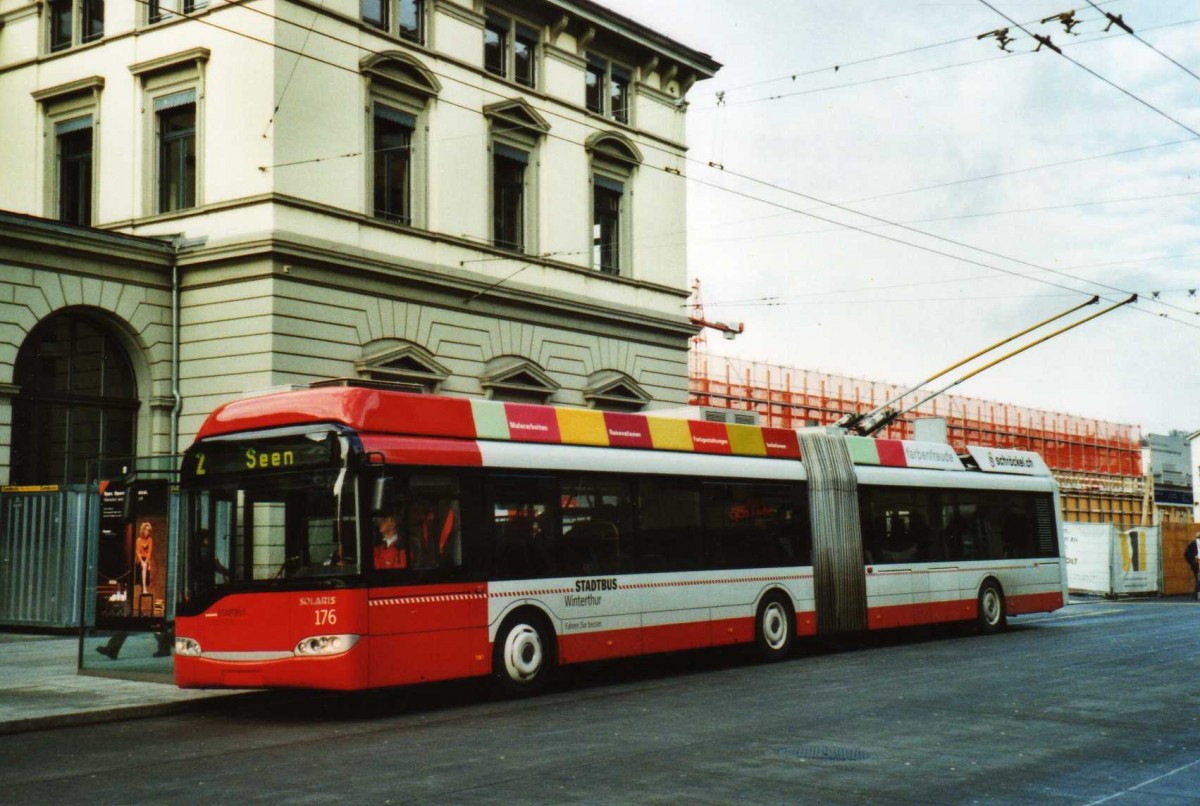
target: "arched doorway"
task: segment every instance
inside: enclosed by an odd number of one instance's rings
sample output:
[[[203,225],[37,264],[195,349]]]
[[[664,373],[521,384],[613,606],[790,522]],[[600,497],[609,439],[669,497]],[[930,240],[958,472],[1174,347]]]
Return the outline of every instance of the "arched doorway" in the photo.
[[[62,485],[86,482],[87,460],[131,456],[136,452],[136,416],[139,405],[134,374],[128,354],[101,319],[81,311],[66,311],[49,316],[32,330],[19,351],[14,369],[14,384],[20,388],[13,402],[11,485]]]

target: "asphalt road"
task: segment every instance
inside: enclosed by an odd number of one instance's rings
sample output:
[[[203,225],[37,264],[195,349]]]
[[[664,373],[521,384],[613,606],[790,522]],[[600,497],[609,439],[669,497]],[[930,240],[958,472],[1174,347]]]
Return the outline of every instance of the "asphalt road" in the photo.
[[[0,737],[0,802],[12,803],[90,802],[617,803],[1197,803],[1200,794],[1200,602],[1170,601],[1079,603],[1055,614],[1017,619],[1004,635],[981,637],[960,630],[910,631],[805,646],[793,661],[758,665],[742,652],[702,652],[565,671],[548,694],[524,702],[497,699],[478,681],[353,696],[269,694],[184,715]]]

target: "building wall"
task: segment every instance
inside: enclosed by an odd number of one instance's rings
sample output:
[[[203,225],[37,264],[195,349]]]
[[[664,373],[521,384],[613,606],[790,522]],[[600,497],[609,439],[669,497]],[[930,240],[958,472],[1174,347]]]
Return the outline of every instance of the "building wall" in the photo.
[[[524,87],[483,69],[483,30],[489,3],[428,0],[427,40],[417,45],[364,24],[359,0],[278,0],[247,5],[215,0],[189,18],[149,24],[144,3],[106,3],[104,38],[49,53],[46,3],[0,0],[0,103],[4,109],[4,149],[0,149],[0,271],[0,482],[8,477],[15,355],[34,327],[54,313],[81,305],[118,334],[137,371],[139,401],[137,450],[148,455],[182,450],[210,410],[233,397],[324,378],[362,375],[364,359],[387,346],[414,345],[445,371],[439,390],[464,395],[489,395],[484,376],[505,355],[531,362],[553,390],[547,402],[591,406],[597,375],[619,374],[645,395],[646,408],[681,406],[687,399],[687,339],[694,331],[683,313],[686,294],[684,139],[687,89],[720,68],[713,60],[583,0],[544,0],[495,6],[541,32],[537,88]],[[380,79],[368,68],[384,52],[424,83],[429,95],[419,119],[418,214],[410,226],[375,218],[369,184],[373,165],[370,105]],[[532,222],[524,255],[491,245],[492,137],[511,123],[487,111],[512,101],[536,144],[526,190]],[[155,100],[182,89],[196,92],[197,205],[177,212],[157,213]],[[625,187],[630,211],[621,231],[629,246],[618,277],[596,271],[592,265],[592,170],[602,136],[636,158]],[[56,225],[56,123],[83,115],[93,116],[93,227]],[[631,118],[627,124],[585,109],[584,74],[589,49],[619,60],[631,71]],[[179,442],[169,446],[173,404],[171,278],[176,263],[180,282]]]
[[[103,233],[84,233],[40,221],[25,221],[11,217],[0,221],[0,484],[8,484],[12,439],[12,401],[19,390],[12,381],[18,351],[36,325],[54,313],[79,310],[98,317],[118,339],[131,359],[140,402],[137,450],[146,454],[168,452],[172,399],[170,386],[171,352],[170,322],[171,312],[169,252],[167,245]]]

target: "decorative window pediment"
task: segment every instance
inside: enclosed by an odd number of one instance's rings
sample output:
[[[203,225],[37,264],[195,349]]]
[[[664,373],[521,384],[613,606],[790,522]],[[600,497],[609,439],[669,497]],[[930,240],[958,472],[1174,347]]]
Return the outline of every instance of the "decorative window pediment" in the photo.
[[[613,370],[601,370],[589,376],[588,385],[584,390],[584,397],[592,408],[614,411],[639,411],[652,400],[651,396],[638,384],[623,373]]]
[[[643,163],[643,155],[634,142],[622,134],[615,132],[597,132],[589,137],[585,144],[589,152],[595,157],[600,157],[627,163],[638,164]]]
[[[489,361],[485,366],[480,382],[491,399],[513,402],[546,403],[552,395],[562,387],[534,362],[517,356],[500,356]]]
[[[388,51],[366,57],[360,63],[360,71],[371,79],[387,82],[415,94],[423,96],[437,96],[441,91],[441,85],[436,76],[418,60],[404,53],[397,51]]]
[[[449,370],[438,362],[427,350],[415,344],[391,341],[366,348],[363,357],[355,365],[360,377],[374,381],[419,386],[427,392],[436,392],[438,388],[451,374]]]
[[[515,126],[535,134],[544,134],[550,131],[550,125],[527,101],[518,98],[503,101],[484,107],[483,114],[494,122],[498,121],[509,127]]]

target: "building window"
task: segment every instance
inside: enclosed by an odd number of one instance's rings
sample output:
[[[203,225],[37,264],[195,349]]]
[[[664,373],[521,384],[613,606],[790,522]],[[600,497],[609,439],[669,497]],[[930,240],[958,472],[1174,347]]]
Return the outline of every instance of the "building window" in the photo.
[[[158,152],[158,213],[172,212],[196,206],[197,168],[196,139],[196,94],[194,90],[187,90],[155,99],[154,106],[156,117]]]
[[[55,52],[102,38],[104,34],[104,0],[50,0],[48,17],[49,37],[49,51]]]
[[[152,24],[171,19],[180,14],[189,14],[208,6],[208,0],[149,0],[148,9],[148,20]]]
[[[489,11],[486,16],[484,35],[484,67],[488,72],[531,88],[536,86],[537,70],[536,66],[539,35],[535,29],[506,16]]]
[[[493,143],[493,243],[499,248],[521,251],[525,251],[525,193],[526,171],[529,161],[529,153],[498,143]]]
[[[621,227],[624,193],[624,183],[597,174],[593,179],[593,266],[603,272],[613,274],[619,274],[621,266]]]
[[[93,120],[90,115],[55,124],[57,175],[57,197],[58,219],[65,223],[84,226],[91,225],[92,184],[93,176]]]
[[[377,103],[374,107],[373,119],[373,137],[374,171],[373,177],[374,213],[376,217],[407,225],[412,223],[411,197],[412,187],[412,144],[416,121],[415,117],[405,112]]]
[[[588,54],[585,76],[587,109],[597,114],[612,118],[627,125],[630,121],[630,90],[632,74],[630,70],[598,56]]]
[[[441,90],[438,79],[417,60],[397,50],[368,56],[359,65],[368,82],[367,88],[364,150],[369,158],[365,166],[365,190],[364,207],[370,216],[415,227],[427,226],[426,218],[428,185],[427,141],[429,136],[428,106]]]
[[[416,344],[394,340],[382,340],[366,346],[361,360],[355,362],[359,377],[378,383],[384,383],[429,393],[436,393],[441,385],[450,377],[450,370],[438,362],[428,351]]]
[[[362,19],[369,24],[404,39],[420,44],[425,44],[425,0],[362,0]]]
[[[632,223],[631,210],[631,190],[635,169],[642,161],[641,153],[628,138],[613,132],[601,132],[589,138],[587,146],[592,159],[592,267],[605,273],[628,276],[632,252],[630,248]]]
[[[72,484],[84,482],[89,459],[133,456],[135,452],[136,415],[139,404],[130,359],[111,333],[97,320],[74,311],[53,315],[32,330],[18,352],[13,377],[20,391],[14,400],[12,430],[12,484]]]
[[[551,378],[547,372],[534,362],[517,356],[506,355],[496,357],[486,362],[480,378],[481,385],[485,390],[489,399],[517,403],[546,404],[554,394],[561,389],[561,385]]]
[[[616,370],[601,370],[590,375],[587,380],[587,385],[583,391],[584,398],[590,407],[615,412],[633,412],[640,411],[652,400],[652,396],[628,376]]]
[[[492,186],[491,190],[492,242],[496,247],[534,254],[537,249],[537,150],[542,137],[551,129],[545,119],[524,99],[512,98],[484,107],[483,114],[491,121]]]

